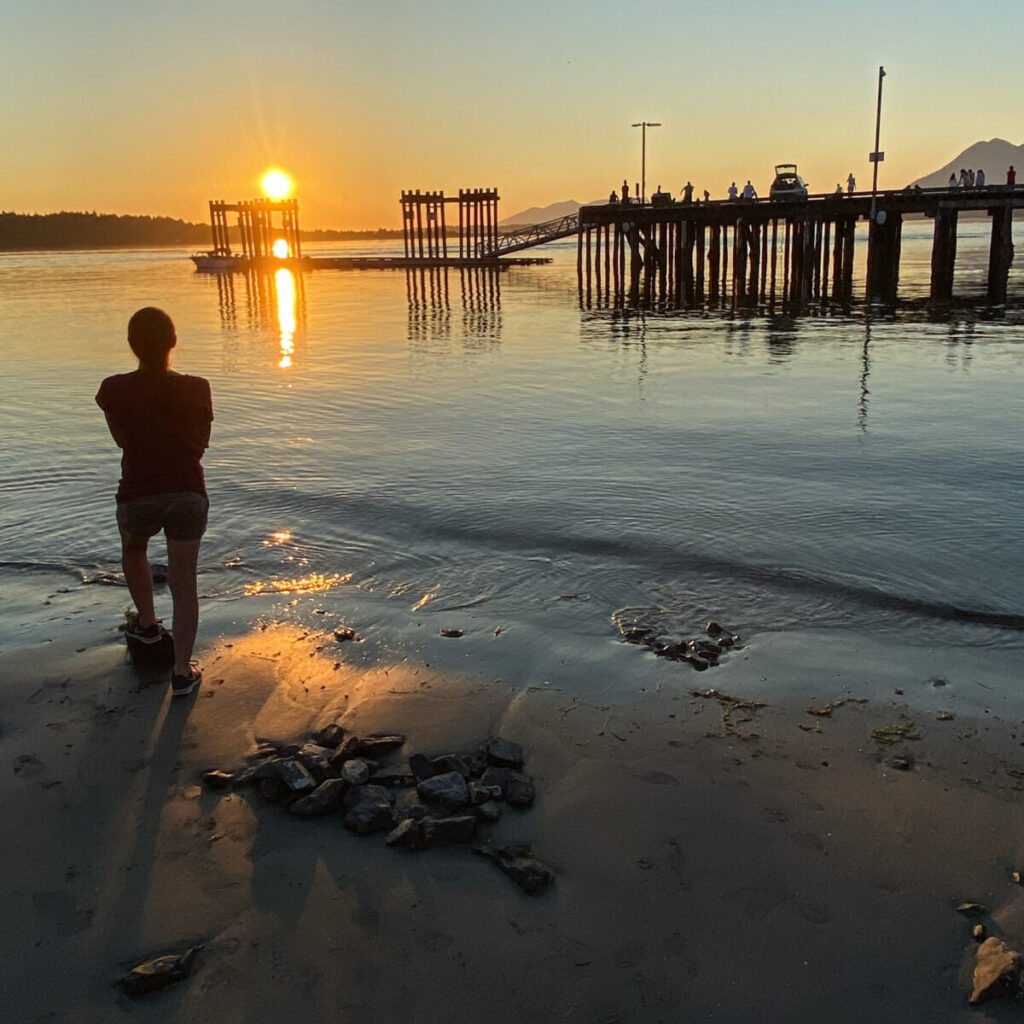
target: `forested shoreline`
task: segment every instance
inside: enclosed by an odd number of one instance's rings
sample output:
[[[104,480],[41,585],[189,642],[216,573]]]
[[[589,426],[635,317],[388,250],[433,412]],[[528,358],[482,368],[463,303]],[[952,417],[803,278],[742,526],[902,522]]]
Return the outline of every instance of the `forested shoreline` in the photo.
[[[0,211],[0,251],[100,249],[107,248],[141,248],[173,246],[209,247],[211,239],[211,226],[167,217],[103,214],[92,212],[63,212],[46,214],[22,214]],[[401,230],[381,229],[365,231],[329,230],[302,231],[301,236],[304,240],[325,241],[401,237]],[[232,242],[239,242],[237,231],[231,230]]]

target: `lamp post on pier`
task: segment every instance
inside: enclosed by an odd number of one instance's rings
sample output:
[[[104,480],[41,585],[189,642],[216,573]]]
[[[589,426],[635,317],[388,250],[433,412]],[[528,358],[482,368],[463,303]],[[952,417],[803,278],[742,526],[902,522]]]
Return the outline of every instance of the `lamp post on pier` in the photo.
[[[884,152],[879,151],[880,137],[880,126],[882,95],[882,81],[886,74],[883,67],[879,65],[875,136],[875,142],[874,151],[869,155],[869,159],[873,166],[873,177],[871,207],[870,212],[871,220],[874,221],[876,213],[876,201],[878,174],[878,164],[884,160]]]
[[[658,127],[662,125],[660,123],[642,121],[631,125],[633,127],[642,127],[642,165],[640,205],[644,205],[645,201],[646,187],[645,175],[646,171],[646,127]]]

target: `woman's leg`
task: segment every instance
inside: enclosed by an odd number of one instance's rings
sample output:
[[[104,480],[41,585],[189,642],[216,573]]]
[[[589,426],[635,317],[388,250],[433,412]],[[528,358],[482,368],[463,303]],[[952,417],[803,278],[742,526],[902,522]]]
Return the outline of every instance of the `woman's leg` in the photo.
[[[175,660],[173,672],[177,675],[187,676],[190,672],[190,664],[198,626],[197,565],[201,540],[174,540],[167,538],[168,564],[168,581],[172,596],[173,610],[173,621],[172,626]]]
[[[121,531],[122,547],[122,564],[126,582],[139,617],[139,626],[144,629],[153,625],[156,621],[153,593],[152,573],[148,558],[148,538],[127,532],[122,527]]]

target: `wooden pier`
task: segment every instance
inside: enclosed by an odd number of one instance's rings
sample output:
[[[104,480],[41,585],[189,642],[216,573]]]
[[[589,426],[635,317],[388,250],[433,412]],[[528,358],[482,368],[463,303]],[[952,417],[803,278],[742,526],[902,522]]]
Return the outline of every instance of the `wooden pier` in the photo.
[[[498,189],[459,189],[457,196],[447,196],[442,192],[402,191],[401,196],[404,250],[403,256],[303,256],[301,251],[297,200],[275,201],[264,199],[228,203],[221,200],[210,201],[213,248],[191,257],[198,270],[206,272],[272,271],[284,267],[294,270],[335,269],[339,270],[491,267],[499,270],[510,266],[549,263],[551,258],[537,256],[508,258],[509,254],[577,231],[577,218],[564,218],[554,223],[505,232],[498,230]],[[450,231],[445,210],[450,204],[458,204],[456,237],[457,251],[449,252]],[[232,251],[228,213],[237,214],[237,229],[242,245],[241,253]],[[280,214],[280,227],[274,225],[274,214]]]
[[[992,221],[987,297],[992,304],[1006,303],[1008,274],[1013,255],[1012,210],[1024,206],[1024,188],[997,186],[969,189],[909,190],[848,195],[832,194],[797,200],[741,200],[700,203],[669,202],[657,206],[613,203],[584,207],[579,210],[577,268],[582,305],[690,307],[727,302],[741,308],[801,308],[815,302],[845,304],[852,302],[856,228],[858,221],[869,220],[866,300],[888,304],[897,300],[903,221],[911,214],[934,218],[930,297],[938,303],[951,300],[958,214],[968,211],[985,211]]]

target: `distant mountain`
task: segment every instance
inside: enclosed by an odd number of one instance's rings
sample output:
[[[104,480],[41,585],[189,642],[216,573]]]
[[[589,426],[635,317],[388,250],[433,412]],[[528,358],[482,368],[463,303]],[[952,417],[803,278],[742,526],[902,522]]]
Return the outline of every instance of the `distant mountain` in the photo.
[[[919,179],[910,185],[916,184],[923,188],[935,188],[947,186],[951,173],[958,178],[961,169],[985,170],[987,184],[1004,184],[1007,167],[1014,165],[1020,173],[1024,164],[1024,144],[1016,146],[1002,139],[995,138],[988,141],[979,141],[962,152],[942,168]]]
[[[542,208],[533,207],[499,221],[499,226],[526,225],[537,224],[574,214],[579,210],[581,204],[572,199],[550,205]]]

